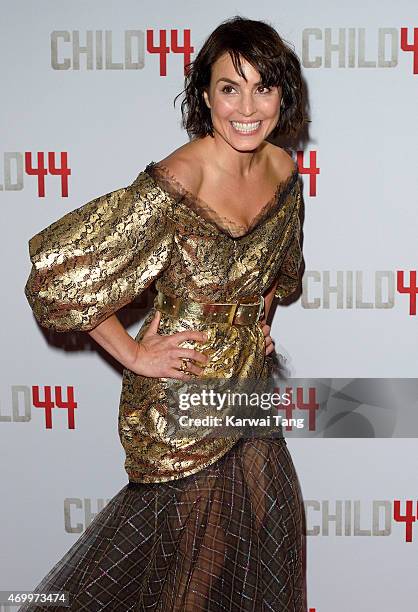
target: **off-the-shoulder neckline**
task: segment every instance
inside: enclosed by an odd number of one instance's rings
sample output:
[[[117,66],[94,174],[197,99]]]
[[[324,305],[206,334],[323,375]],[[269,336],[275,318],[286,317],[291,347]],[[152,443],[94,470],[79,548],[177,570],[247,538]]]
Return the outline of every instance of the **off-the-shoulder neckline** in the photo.
[[[220,232],[227,235],[232,238],[239,239],[249,236],[263,222],[269,218],[271,213],[282,203],[283,196],[289,192],[296,182],[299,174],[298,164],[296,163],[291,173],[284,179],[278,182],[272,196],[260,209],[248,226],[241,225],[230,219],[218,213],[202,199],[185,188],[171,172],[168,168],[159,162],[150,161],[143,171],[169,196],[174,197],[171,192],[172,188],[180,198],[179,203],[184,202],[190,211],[196,215],[199,219],[210,224]],[[163,176],[163,181],[159,180],[162,177],[156,176],[154,170],[159,171]],[[170,188],[169,190],[164,186],[168,181]],[[244,229],[244,233],[238,232]],[[205,213],[200,215],[199,211]]]

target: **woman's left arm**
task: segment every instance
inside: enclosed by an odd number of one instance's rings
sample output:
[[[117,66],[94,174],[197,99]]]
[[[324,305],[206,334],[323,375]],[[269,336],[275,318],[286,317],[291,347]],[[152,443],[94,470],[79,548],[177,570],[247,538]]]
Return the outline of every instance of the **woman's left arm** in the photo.
[[[270,335],[270,326],[266,323],[271,306],[275,295],[275,291],[278,283],[278,279],[277,278],[268,291],[264,296],[264,312],[262,317],[259,322],[263,332],[265,339],[265,354],[267,355],[274,351],[274,342]]]

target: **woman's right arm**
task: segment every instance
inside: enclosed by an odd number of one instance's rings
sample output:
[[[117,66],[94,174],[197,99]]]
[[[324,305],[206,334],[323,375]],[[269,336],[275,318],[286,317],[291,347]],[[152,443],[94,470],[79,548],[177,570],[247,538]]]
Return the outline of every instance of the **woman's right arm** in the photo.
[[[158,330],[161,314],[158,309],[140,343],[132,338],[114,314],[88,332],[91,337],[111,355],[125,367],[140,375],[152,377],[162,377],[177,378],[183,380],[189,380],[191,376],[178,370],[181,358],[188,358],[202,364],[200,367],[189,362],[187,367],[187,371],[199,375],[202,367],[207,363],[208,357],[202,353],[195,350],[179,347],[178,344],[186,340],[195,340],[203,343],[208,338],[204,332],[190,330],[165,336],[158,335]]]
[[[117,316],[114,314],[108,318],[92,330],[87,332],[95,341],[120,363],[125,367],[130,369],[135,362],[138,349],[138,343],[133,339],[120,322]]]
[[[202,342],[208,338],[200,331],[185,331],[166,336],[158,334],[160,311],[156,313],[140,343],[128,335],[115,313],[147,288],[170,262],[175,227],[171,220],[173,201],[146,172],[141,172],[130,186],[120,188],[96,198],[68,213],[39,232],[29,240],[29,253],[33,265],[24,289],[27,299],[40,325],[58,331],[87,331],[93,339],[125,367],[144,376],[188,379],[187,373],[180,372],[181,357],[204,363],[207,357],[197,351],[177,346],[180,342],[192,339]],[[201,369],[189,362],[186,369],[196,375]]]

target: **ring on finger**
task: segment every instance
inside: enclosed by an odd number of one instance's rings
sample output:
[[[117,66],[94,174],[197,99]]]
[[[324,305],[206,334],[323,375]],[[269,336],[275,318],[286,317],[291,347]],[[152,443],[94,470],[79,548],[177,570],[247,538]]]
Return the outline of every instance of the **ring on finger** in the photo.
[[[180,369],[182,372],[186,372],[187,370],[188,363],[188,359],[184,358],[181,359],[181,364]]]

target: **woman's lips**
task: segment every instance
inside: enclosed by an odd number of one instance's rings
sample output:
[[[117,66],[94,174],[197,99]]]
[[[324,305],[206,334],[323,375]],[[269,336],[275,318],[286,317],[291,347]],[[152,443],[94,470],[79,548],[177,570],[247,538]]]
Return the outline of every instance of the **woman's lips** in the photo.
[[[257,121],[249,122],[244,122],[232,121],[230,122],[234,131],[241,135],[251,135],[256,134],[259,130],[261,126],[262,121],[261,120]]]

